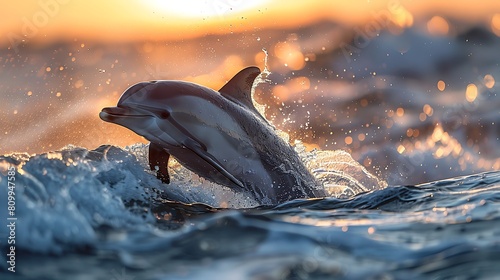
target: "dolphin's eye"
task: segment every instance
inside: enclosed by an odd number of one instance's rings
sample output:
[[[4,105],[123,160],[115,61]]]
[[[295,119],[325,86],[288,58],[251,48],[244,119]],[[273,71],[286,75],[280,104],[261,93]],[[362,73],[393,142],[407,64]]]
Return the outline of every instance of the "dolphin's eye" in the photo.
[[[167,119],[169,116],[170,115],[168,111],[162,111],[160,114],[160,118],[165,119]]]

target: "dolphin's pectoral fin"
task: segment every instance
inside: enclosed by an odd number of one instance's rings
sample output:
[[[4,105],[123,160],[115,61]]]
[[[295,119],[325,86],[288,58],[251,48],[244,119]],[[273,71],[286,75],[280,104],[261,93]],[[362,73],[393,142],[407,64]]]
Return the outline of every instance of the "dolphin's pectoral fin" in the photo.
[[[167,167],[170,154],[165,151],[159,144],[150,143],[149,150],[149,163],[151,170],[156,171],[156,175],[158,179],[159,179],[164,183],[170,183],[170,180]]]
[[[218,171],[224,176],[243,190],[246,189],[245,188],[242,182],[236,178],[230,173],[209,153],[202,148],[200,144],[191,138],[187,138],[183,143],[184,146],[194,152]]]
[[[219,90],[220,94],[226,98],[249,109],[258,115],[262,117],[253,104],[252,99],[251,92],[254,81],[259,74],[261,73],[259,67],[247,67],[239,72]]]

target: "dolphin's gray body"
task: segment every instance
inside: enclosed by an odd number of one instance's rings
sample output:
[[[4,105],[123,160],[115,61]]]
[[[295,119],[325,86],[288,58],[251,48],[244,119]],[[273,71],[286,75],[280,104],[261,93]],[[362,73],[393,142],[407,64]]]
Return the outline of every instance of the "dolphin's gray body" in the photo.
[[[151,141],[149,157],[151,170],[157,170],[157,177],[165,183],[169,182],[167,167],[169,156],[173,155],[181,164],[199,175],[217,183],[227,186],[235,190],[247,192],[263,204],[275,204],[298,198],[320,197],[325,195],[324,190],[317,185],[315,180],[305,167],[292,147],[277,135],[274,128],[260,115],[253,105],[251,98],[251,90],[254,80],[261,73],[257,67],[249,67],[242,70],[217,92],[211,89],[192,83],[180,81],[154,81],[135,84],[125,91],[118,102],[117,107],[104,108],[100,114],[102,120],[118,124],[128,128]]]

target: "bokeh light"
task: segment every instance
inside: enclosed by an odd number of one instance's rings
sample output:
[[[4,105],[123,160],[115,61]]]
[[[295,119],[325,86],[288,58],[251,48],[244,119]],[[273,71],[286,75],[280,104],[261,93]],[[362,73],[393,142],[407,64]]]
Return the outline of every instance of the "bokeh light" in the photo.
[[[448,34],[449,30],[449,25],[447,21],[442,17],[438,16],[433,16],[427,23],[428,32],[433,35],[438,36],[442,36]]]
[[[474,84],[468,84],[466,90],[466,98],[468,102],[474,102],[478,95],[478,90],[476,85]]]

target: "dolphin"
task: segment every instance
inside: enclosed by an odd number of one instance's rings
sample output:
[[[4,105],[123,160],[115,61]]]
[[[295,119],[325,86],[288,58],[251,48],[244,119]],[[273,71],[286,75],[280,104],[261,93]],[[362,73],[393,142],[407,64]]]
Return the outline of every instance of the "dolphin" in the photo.
[[[190,82],[169,80],[141,82],[130,87],[121,96],[116,107],[103,108],[99,115],[102,120],[124,126],[149,140],[149,165],[152,170],[156,170],[158,179],[165,183],[170,183],[167,166],[170,155],[188,169],[209,180],[237,191],[246,192],[262,204],[276,204],[298,198],[325,197],[325,192],[306,168],[292,147],[276,134],[275,130],[257,110],[252,103],[251,93],[253,84],[260,71],[258,67],[248,67],[238,73],[218,91]]]

